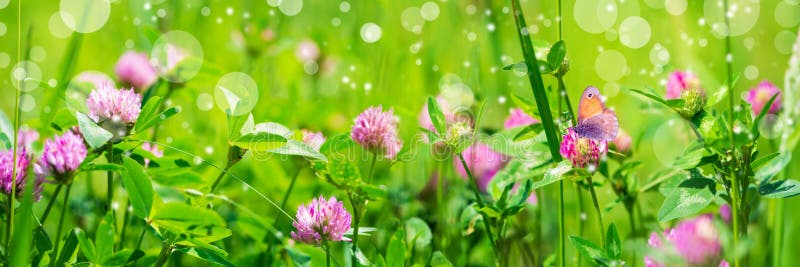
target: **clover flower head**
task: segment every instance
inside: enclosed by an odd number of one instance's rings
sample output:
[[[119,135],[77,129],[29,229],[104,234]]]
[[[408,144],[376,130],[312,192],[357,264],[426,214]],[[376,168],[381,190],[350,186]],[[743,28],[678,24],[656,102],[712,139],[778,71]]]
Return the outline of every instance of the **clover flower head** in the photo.
[[[350,229],[351,221],[351,216],[344,207],[343,203],[334,197],[327,200],[320,196],[319,198],[313,199],[311,203],[307,205],[301,204],[298,208],[296,215],[296,221],[292,223],[296,230],[291,232],[292,239],[306,243],[319,246],[326,242],[350,241],[343,235]]]
[[[402,147],[402,143],[398,136],[397,126],[399,121],[393,114],[393,110],[383,111],[381,106],[371,107],[362,112],[356,119],[351,131],[351,137],[354,141],[365,149],[373,153],[379,154],[383,154],[385,158],[394,159]]]

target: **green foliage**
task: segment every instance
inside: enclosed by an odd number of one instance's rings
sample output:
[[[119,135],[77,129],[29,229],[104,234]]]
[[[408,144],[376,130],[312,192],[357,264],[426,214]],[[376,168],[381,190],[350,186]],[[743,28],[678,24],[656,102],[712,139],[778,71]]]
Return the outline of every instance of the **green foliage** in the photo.
[[[716,194],[716,184],[714,180],[706,178],[690,178],[680,183],[677,188],[670,193],[664,201],[658,213],[658,219],[662,222],[695,214],[704,208],[712,202]]]
[[[96,124],[93,120],[83,113],[77,112],[76,116],[80,130],[84,138],[89,145],[93,148],[99,148],[111,139],[114,135],[110,132]]]

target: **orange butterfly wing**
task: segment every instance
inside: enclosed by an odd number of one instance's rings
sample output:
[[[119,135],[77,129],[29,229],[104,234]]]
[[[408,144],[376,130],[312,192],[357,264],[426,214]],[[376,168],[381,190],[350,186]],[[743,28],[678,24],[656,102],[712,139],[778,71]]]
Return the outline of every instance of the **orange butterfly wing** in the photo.
[[[582,122],[591,117],[598,115],[607,111],[604,104],[600,98],[600,94],[598,89],[590,86],[586,88],[581,96],[579,104],[578,117],[578,123]]]

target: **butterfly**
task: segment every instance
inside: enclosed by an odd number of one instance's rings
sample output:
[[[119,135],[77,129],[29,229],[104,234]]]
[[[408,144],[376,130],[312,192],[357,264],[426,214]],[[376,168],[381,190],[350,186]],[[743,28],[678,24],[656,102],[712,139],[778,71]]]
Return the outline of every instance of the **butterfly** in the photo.
[[[592,86],[588,86],[583,92],[580,99],[578,114],[578,122],[574,129],[579,136],[604,141],[611,141],[617,136],[619,129],[619,123],[616,114],[611,110],[606,108],[598,89]]]

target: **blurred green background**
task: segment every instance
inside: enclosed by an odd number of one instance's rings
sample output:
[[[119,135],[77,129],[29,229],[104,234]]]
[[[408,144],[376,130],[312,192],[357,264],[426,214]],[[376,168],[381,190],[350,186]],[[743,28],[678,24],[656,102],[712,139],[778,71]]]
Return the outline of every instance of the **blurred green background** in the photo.
[[[252,112],[257,122],[275,121],[295,129],[304,128],[322,131],[328,136],[349,131],[354,117],[369,105],[392,107],[400,118],[400,130],[407,146],[419,131],[417,117],[427,96],[438,94],[445,87],[488,102],[482,127],[489,131],[499,130],[515,98],[532,99],[527,77],[501,67],[523,60],[508,1],[442,1],[316,1],[286,0],[248,1],[111,1],[107,22],[101,4],[86,0],[22,1],[18,16],[18,1],[0,0],[0,107],[7,114],[13,114],[14,102],[13,70],[18,60],[19,43],[31,52],[21,54],[40,70],[41,86],[21,95],[21,123],[47,132],[39,117],[62,107],[47,107],[45,95],[64,95],[55,88],[83,70],[96,70],[114,77],[113,68],[120,55],[129,49],[148,53],[159,33],[175,30],[188,32],[202,45],[203,70],[171,97],[171,105],[180,106],[183,111],[163,125],[158,139],[220,165],[225,162],[225,115],[216,105],[214,88],[222,74],[244,71],[257,83],[258,102]],[[726,78],[724,40],[719,38],[722,14],[721,1],[662,0],[578,0],[562,2],[562,26],[571,71],[564,78],[575,107],[578,94],[587,86],[596,85],[619,116],[621,127],[634,137],[634,158],[646,162],[640,173],[640,183],[653,172],[665,168],[689,143],[691,131],[674,114],[652,110],[649,103],[628,90],[650,88],[662,93],[668,73],[676,69],[696,72],[710,95],[722,88]],[[741,75],[735,89],[737,95],[766,79],[783,88],[784,74],[800,21],[800,6],[797,0],[731,0],[732,59],[733,72]],[[421,208],[414,198],[427,181],[433,166],[423,152],[418,160],[396,165],[383,183],[396,192],[388,201],[396,218],[381,216],[379,210],[372,211],[365,225],[380,227],[414,215]],[[250,158],[232,170],[274,199],[280,199],[294,168],[279,160]],[[531,37],[551,45],[558,39],[558,1],[522,1]],[[305,169],[288,206],[291,214],[294,206],[332,189]],[[60,4],[73,9],[79,4],[88,4],[81,14],[91,18],[85,27],[96,26],[98,30],[87,34],[73,33],[59,17]],[[800,248],[800,235],[797,230],[799,198],[787,200],[786,252]],[[227,179],[225,192],[259,213],[278,214],[257,197],[242,191],[237,183]],[[540,198],[548,235],[556,236],[555,194],[547,187]],[[69,44],[76,35],[82,35],[72,76],[61,77]],[[297,58],[298,46],[309,40],[319,48],[319,59],[312,63]],[[624,237],[629,228],[624,210],[619,206],[606,215],[606,222],[616,222]],[[654,217],[663,198],[656,192],[642,198],[646,217]],[[577,204],[568,193],[568,234],[576,234]],[[198,163],[197,169],[208,182],[218,173],[213,169]],[[600,189],[600,203],[609,203],[615,198],[609,186]],[[800,166],[790,163],[790,177],[798,178]],[[764,255],[764,248],[754,247],[753,255]],[[555,86],[555,79],[547,76],[545,86]],[[766,238],[761,231],[753,231],[755,239]],[[272,31],[272,38],[261,38],[264,30]],[[792,253],[786,253],[786,265],[791,266]],[[98,189],[105,183],[95,178]],[[653,220],[646,228],[656,229]]]

